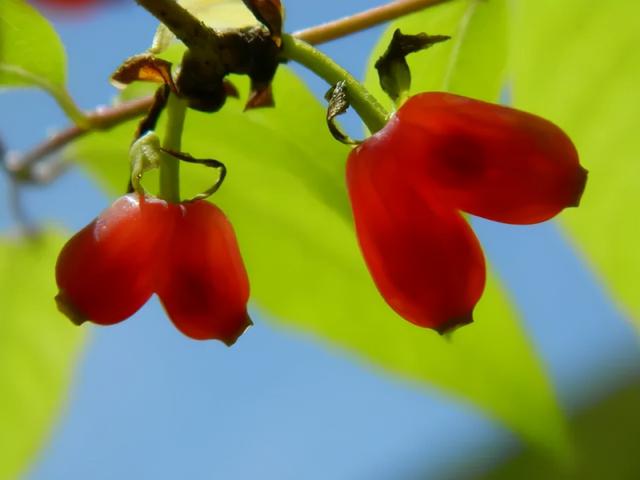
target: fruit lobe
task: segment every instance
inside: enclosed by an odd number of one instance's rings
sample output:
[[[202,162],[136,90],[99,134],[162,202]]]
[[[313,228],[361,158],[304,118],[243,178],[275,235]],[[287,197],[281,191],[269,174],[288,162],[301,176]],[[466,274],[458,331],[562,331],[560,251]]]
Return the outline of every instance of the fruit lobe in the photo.
[[[246,308],[249,295],[249,283],[232,226],[219,208],[204,200],[175,206],[179,211],[173,236],[166,261],[167,274],[157,288],[157,292],[172,322],[186,335],[195,339],[218,339],[230,346],[251,324]]]
[[[425,199],[406,179],[397,160],[396,142],[403,139],[396,137],[390,143],[388,133],[382,130],[351,152],[347,164],[347,182],[359,244],[369,270],[378,289],[385,300],[399,315],[415,324],[437,330],[441,333],[472,321],[472,312],[484,288],[485,276],[484,258],[479,243],[465,220],[451,207],[440,205],[436,199]]]
[[[403,144],[396,142],[398,157],[403,163],[405,172],[442,201],[466,212],[500,222],[516,224],[532,224],[550,219],[566,207],[578,205],[586,182],[587,172],[580,166],[577,151],[569,138],[559,127],[540,117],[514,109],[442,92],[428,92],[411,97],[399,110],[396,116],[387,126],[391,137],[396,130],[401,130],[406,139]]]
[[[152,295],[158,272],[156,262],[157,254],[165,249],[174,221],[170,206],[164,201],[131,194],[118,199],[92,222],[72,237],[62,249],[56,264],[56,280],[60,291],[56,299],[60,310],[77,323],[87,320],[104,325],[117,323],[134,314]]]

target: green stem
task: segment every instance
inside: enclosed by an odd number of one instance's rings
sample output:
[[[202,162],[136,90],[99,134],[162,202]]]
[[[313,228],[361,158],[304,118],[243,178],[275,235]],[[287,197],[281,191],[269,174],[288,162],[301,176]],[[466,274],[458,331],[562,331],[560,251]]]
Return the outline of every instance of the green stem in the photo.
[[[286,34],[283,35],[282,56],[286,58],[300,63],[322,78],[332,86],[344,79],[349,97],[349,101],[371,132],[374,133],[382,129],[387,122],[389,114],[379,102],[372,96],[368,90],[347,71],[336,63],[329,57],[305,42]]]
[[[53,97],[65,114],[80,128],[88,129],[92,127],[91,123],[85,114],[75,103],[73,99],[64,87],[58,84],[50,82],[48,79],[34,74],[18,66],[4,64],[0,66],[0,72],[6,72],[13,76],[18,77],[27,83],[42,89]]]
[[[73,99],[65,89],[61,89],[58,91],[50,91],[50,92],[64,112],[78,127],[88,129],[92,128],[90,121],[85,114],[75,103]]]
[[[181,151],[181,140],[187,108],[186,102],[171,93],[168,100],[166,111],[168,116],[164,140],[162,145],[165,149],[177,151]],[[160,168],[160,189],[159,196],[163,199],[169,202],[176,203],[180,202],[179,169],[179,160],[168,154],[162,152]]]

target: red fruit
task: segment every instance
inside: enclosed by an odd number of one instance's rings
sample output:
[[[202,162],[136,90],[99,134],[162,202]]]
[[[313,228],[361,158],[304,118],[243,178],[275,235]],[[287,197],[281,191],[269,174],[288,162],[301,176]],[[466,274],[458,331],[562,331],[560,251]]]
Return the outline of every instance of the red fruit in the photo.
[[[118,199],[92,222],[71,238],[61,251],[56,264],[56,280],[60,291],[56,299],[59,309],[77,324],[87,320],[104,325],[117,323],[134,314],[149,298],[153,293],[157,275],[156,258],[162,258],[175,218],[166,202],[131,194]]]
[[[417,95],[409,99],[399,110],[396,116],[384,129],[389,137],[396,137],[396,130],[402,130],[405,142],[394,141],[397,157],[406,172],[420,189],[437,195],[442,201],[471,214],[506,223],[521,224],[537,223],[553,217],[566,207],[577,206],[585,186],[587,173],[580,165],[575,147],[565,133],[553,123],[534,115],[513,109],[446,93],[432,92]]]
[[[484,258],[477,240],[465,220],[452,207],[440,204],[436,198],[427,199],[419,195],[413,186],[407,182],[396,157],[398,145],[403,146],[402,138],[390,137],[385,129],[367,140],[350,154],[347,165],[347,182],[360,246],[370,272],[382,296],[397,313],[414,324],[435,329],[442,333],[455,327],[472,321],[472,311],[484,288],[485,276]]]
[[[195,339],[220,339],[228,345],[232,345],[251,323],[246,308],[249,295],[249,283],[232,226],[219,208],[204,200],[177,206],[180,211],[165,263],[166,269],[164,280],[157,286],[157,292],[171,320],[186,335]]]
[[[352,151],[347,162],[347,183],[360,247],[370,272],[382,296],[395,311],[410,322],[442,332],[471,320],[471,313],[483,291],[485,279],[484,257],[474,234],[457,210],[508,223],[536,223],[552,217],[564,208],[577,205],[586,182],[586,172],[579,164],[575,147],[561,129],[544,119],[516,110],[445,93],[424,93],[409,99],[385,127]]]
[[[90,224],[74,236],[65,246],[60,254],[56,267],[56,278],[60,292],[56,298],[60,310],[77,323],[88,320],[105,325],[116,323],[132,316],[155,292],[159,295],[171,320],[185,334],[196,339],[219,339],[231,346],[251,323],[246,310],[249,293],[249,284],[232,227],[224,215],[217,207],[204,201],[181,204],[173,204],[132,194],[119,199]]]

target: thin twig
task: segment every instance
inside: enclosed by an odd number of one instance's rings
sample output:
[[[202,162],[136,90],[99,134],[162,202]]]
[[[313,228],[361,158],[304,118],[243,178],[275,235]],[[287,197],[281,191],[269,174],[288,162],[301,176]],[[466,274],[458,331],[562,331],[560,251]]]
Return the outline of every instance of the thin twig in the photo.
[[[91,131],[108,129],[130,119],[139,117],[149,109],[153,102],[153,96],[148,96],[111,107],[106,107],[87,114],[91,127],[90,129],[72,126],[50,137],[14,162],[6,167],[13,174],[28,175],[32,166],[42,159]],[[413,12],[447,2],[452,0],[397,0],[384,5],[373,8],[357,14],[296,32],[292,35],[313,45],[324,43],[360,31]],[[162,7],[169,5],[173,14],[175,0],[139,0],[137,2],[166,23],[170,21]],[[184,15],[181,15],[177,24],[175,20],[169,25],[175,33],[184,29]],[[196,37],[208,37],[208,29],[199,21],[197,31]]]
[[[367,29],[402,16],[447,2],[452,0],[397,0],[387,4],[367,10],[357,14],[299,31],[293,33],[292,35],[312,45],[324,43]]]
[[[28,175],[34,164],[62,148],[69,143],[92,131],[108,129],[130,119],[136,118],[143,114],[152,106],[153,96],[148,96],[119,104],[115,106],[98,109],[87,115],[92,128],[85,128],[74,125],[53,135],[33,149],[6,166],[7,170],[14,175],[20,177]]]
[[[15,178],[10,178],[8,186],[8,205],[11,215],[15,221],[21,234],[28,236],[36,233],[37,227],[33,224],[28,216],[25,212],[21,196],[22,192],[22,186]]]

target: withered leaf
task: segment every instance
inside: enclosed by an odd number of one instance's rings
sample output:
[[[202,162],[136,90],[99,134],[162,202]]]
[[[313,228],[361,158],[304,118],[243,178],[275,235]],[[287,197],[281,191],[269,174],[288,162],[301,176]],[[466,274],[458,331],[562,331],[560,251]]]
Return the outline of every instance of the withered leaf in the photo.
[[[258,108],[273,107],[275,104],[271,84],[257,84],[252,82],[251,90],[246,104],[244,109],[245,111]]]
[[[333,137],[337,140],[345,144],[354,145],[360,143],[352,139],[341,130],[335,119],[338,116],[346,113],[350,105],[348,98],[348,94],[345,81],[344,80],[339,82],[328,91],[325,97],[329,102],[326,118],[328,127]]]
[[[176,90],[171,73],[172,64],[165,60],[157,58],[147,52],[129,57],[111,76],[111,81],[114,86],[120,88],[129,84],[135,81],[141,81],[166,84],[175,92]]]

